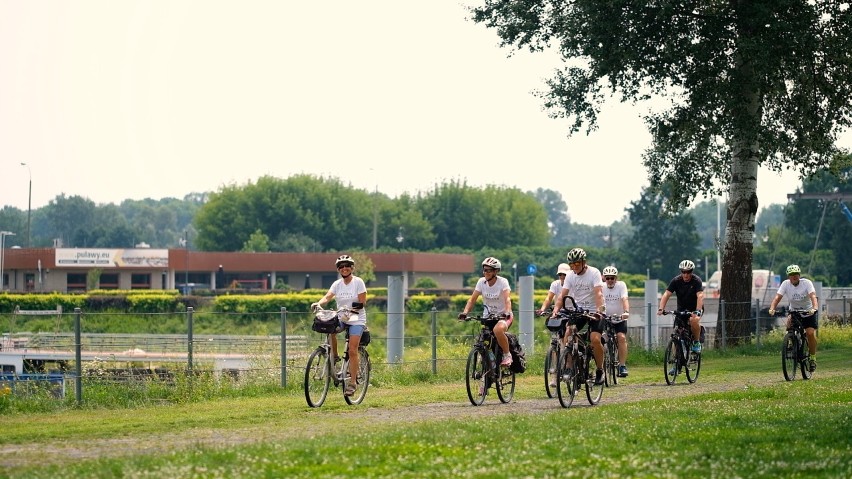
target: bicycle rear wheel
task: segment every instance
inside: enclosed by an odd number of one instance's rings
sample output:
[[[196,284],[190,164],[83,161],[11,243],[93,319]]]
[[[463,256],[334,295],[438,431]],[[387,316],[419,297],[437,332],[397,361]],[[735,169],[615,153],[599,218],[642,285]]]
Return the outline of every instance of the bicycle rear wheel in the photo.
[[[558,345],[555,349],[552,343],[546,354],[544,366],[544,374],[545,388],[548,398],[552,398],[556,396],[556,384],[558,380],[557,368],[558,362]]]
[[[804,380],[808,380],[812,378],[813,372],[809,368],[809,363],[810,355],[808,349],[807,337],[804,337],[801,343],[801,350],[799,355],[800,361],[800,368],[802,377]]]
[[[584,366],[585,373],[585,388],[588,401],[591,405],[595,405],[600,402],[605,385],[603,384],[595,384],[596,373],[592,372],[596,364],[592,356],[586,357],[586,362]],[[605,369],[604,374],[605,376],[607,374]]]
[[[508,367],[502,367],[502,366],[497,369],[497,373],[499,377],[496,389],[498,397],[502,403],[507,403],[512,400],[515,388],[515,372]]]
[[[686,376],[689,383],[695,383],[699,375],[701,367],[701,353],[691,352],[684,352],[688,355],[685,367]]]
[[[782,344],[781,354],[782,358],[782,370],[786,381],[793,381],[796,376],[796,369],[798,361],[799,345],[797,339],[793,333],[787,333],[784,337]]]
[[[679,364],[678,357],[679,359],[678,342],[674,339],[670,339],[665,351],[664,366],[664,371],[666,383],[670,385],[674,384],[679,368]]]
[[[309,357],[307,362],[304,379],[304,390],[307,403],[309,407],[320,407],[324,403],[329,389],[331,374],[331,365],[327,350],[323,348],[317,348]]]
[[[577,382],[578,370],[580,366],[571,355],[570,347],[563,347],[559,355],[559,359],[557,367],[557,373],[559,376],[557,383],[557,396],[562,407],[569,408],[572,404],[577,391]]]
[[[484,349],[475,348],[470,351],[467,362],[466,371],[466,386],[468,398],[473,405],[478,406],[483,404],[489,386],[488,379],[491,369],[490,362]]]
[[[348,405],[356,405],[362,402],[366,394],[369,384],[371,369],[371,364],[369,355],[363,346],[359,346],[359,366],[357,376],[355,391],[352,396],[343,396]],[[347,376],[344,382],[344,391],[346,386],[351,380],[351,376]],[[348,371],[348,363],[346,366]]]

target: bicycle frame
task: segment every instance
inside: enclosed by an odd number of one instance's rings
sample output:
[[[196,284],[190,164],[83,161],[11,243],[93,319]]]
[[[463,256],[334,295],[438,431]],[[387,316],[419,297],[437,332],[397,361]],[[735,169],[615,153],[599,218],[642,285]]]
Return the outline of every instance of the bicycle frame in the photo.
[[[563,408],[567,408],[571,406],[578,389],[585,383],[586,394],[590,404],[595,405],[601,400],[604,384],[594,385],[594,375],[589,373],[589,366],[594,359],[590,341],[591,329],[590,323],[581,331],[577,331],[576,323],[583,319],[590,321],[596,319],[589,315],[589,312],[578,308],[572,310],[567,310],[559,313],[567,320],[569,337],[567,343],[560,351],[557,371],[557,396]]]
[[[691,352],[690,346],[694,340],[689,322],[693,314],[693,311],[684,310],[680,311],[663,311],[662,315],[675,315],[674,328],[665,351],[664,368],[666,383],[672,385],[681,371],[685,370],[688,382],[693,383],[697,380],[701,366],[701,352]]]
[[[349,374],[349,335],[348,326],[344,322],[343,329],[332,333],[323,333],[323,340],[311,354],[307,360],[304,383],[304,390],[307,403],[311,407],[320,407],[324,403],[331,383],[336,387],[341,387],[341,392],[345,391],[346,382],[353,380]],[[344,396],[345,401],[351,405],[358,404],[363,401],[368,387],[371,368],[369,356],[364,346],[359,346],[360,363],[356,381],[359,386],[354,396]],[[332,362],[332,352],[330,336],[345,331],[345,337],[344,352],[338,369]],[[328,314],[329,310],[316,309],[316,314]],[[340,308],[337,312],[353,312],[348,308]]]
[[[618,364],[618,338],[614,326],[627,320],[617,316],[608,316],[604,318],[604,335],[606,343],[604,346],[604,356],[605,354],[604,366],[606,382],[605,383],[608,387],[613,386],[618,384],[618,376],[616,371]]]

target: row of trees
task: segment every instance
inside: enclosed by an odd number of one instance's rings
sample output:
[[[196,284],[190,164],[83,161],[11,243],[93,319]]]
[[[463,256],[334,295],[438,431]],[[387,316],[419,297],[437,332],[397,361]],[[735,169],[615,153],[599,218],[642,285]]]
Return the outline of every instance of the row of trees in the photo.
[[[349,187],[335,179],[300,175],[285,179],[265,177],[247,185],[222,187],[218,192],[188,195],[183,199],[127,200],[118,205],[96,205],[86,198],[60,196],[33,213],[33,246],[50,246],[56,237],[67,247],[130,247],[143,242],[153,247],[178,247],[188,231],[192,249],[215,251],[418,251],[473,252],[477,258],[494,255],[504,261],[509,276],[525,273],[529,264],[537,265],[542,284],[549,280],[571,246],[588,248],[593,265],[615,264],[622,272],[666,279],[673,275],[681,258],[696,260],[700,274],[707,276],[715,270],[716,247],[724,241],[725,207],[709,200],[675,214],[663,214],[666,196],[647,187],[627,209],[625,217],[609,226],[571,224],[562,195],[552,190],[526,192],[504,187],[473,188],[462,182],[448,182],[420,195],[394,198]],[[780,271],[791,262],[800,263],[808,275],[829,284],[852,285],[852,267],[837,259],[848,257],[850,224],[841,212],[839,202],[803,200],[786,205],[770,205],[762,210],[757,222],[754,268]],[[851,189],[845,180],[850,174],[850,167],[836,172],[820,174],[803,183],[803,192],[842,192]],[[8,246],[25,245],[26,212],[8,206],[0,211],[0,225],[19,234],[7,238]],[[721,228],[717,228],[717,215],[721,211]]]

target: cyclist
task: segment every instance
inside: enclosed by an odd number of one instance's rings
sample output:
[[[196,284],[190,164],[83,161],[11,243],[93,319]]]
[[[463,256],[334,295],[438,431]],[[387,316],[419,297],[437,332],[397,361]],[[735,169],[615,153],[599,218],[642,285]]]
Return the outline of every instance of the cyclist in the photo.
[[[604,354],[601,339],[602,327],[601,314],[605,313],[606,309],[602,292],[602,276],[598,269],[587,264],[586,260],[587,254],[582,248],[572,248],[567,255],[567,259],[571,272],[567,275],[551,316],[556,317],[560,309],[564,307],[566,296],[572,296],[580,308],[597,311],[596,319],[589,320],[590,337],[594,357],[597,366],[595,380],[596,386],[604,382],[603,359]],[[582,320],[576,324],[578,331],[585,326],[587,320]],[[563,344],[567,345],[570,329],[566,328]]]
[[[603,295],[607,312],[611,315],[619,316],[626,321],[630,315],[629,309],[628,292],[625,282],[618,280],[618,270],[613,266],[608,266],[603,269],[602,274],[605,282],[605,286],[602,290]],[[617,340],[618,354],[618,377],[627,377],[628,373],[626,365],[626,360],[628,351],[627,338],[627,322],[623,321],[613,325],[617,338],[611,338]]]
[[[818,325],[818,301],[812,280],[801,278],[801,269],[797,264],[792,264],[787,267],[786,272],[788,279],[782,282],[769,307],[769,316],[774,316],[776,307],[784,295],[788,297],[790,309],[808,310],[807,314],[802,318],[803,327],[805,328],[810,356],[808,367],[812,373],[816,368],[817,341],[816,332]],[[789,331],[792,326],[790,317],[788,314],[786,327]]]
[[[360,277],[353,275],[355,260],[350,256],[345,254],[338,257],[335,264],[340,276],[331,286],[328,291],[319,301],[312,304],[311,309],[324,305],[335,298],[338,308],[348,306],[357,317],[347,321],[349,328],[349,372],[351,378],[357,378],[359,367],[359,355],[358,351],[360,340],[366,324],[366,313],[364,307],[367,297],[366,283]],[[339,361],[337,341],[337,334],[331,334],[331,347],[335,364]],[[356,380],[351,380],[343,394],[350,396],[354,394],[356,386]]]
[[[554,280],[551,284],[546,297],[540,309],[535,311],[536,315],[541,315],[550,305],[560,293],[566,277],[570,270],[568,263],[562,263],[558,265],[557,274],[558,279]]]
[[[700,332],[700,318],[702,314],[704,305],[703,279],[693,273],[695,265],[692,261],[686,259],[680,262],[679,267],[681,274],[672,279],[662,296],[657,314],[661,316],[672,293],[677,296],[677,310],[692,312],[689,323],[693,339],[692,352],[701,353]]]
[[[501,263],[497,258],[489,257],[481,263],[483,276],[478,281],[462,312],[457,316],[460,321],[466,320],[467,316],[481,295],[483,299],[485,314],[495,314],[503,317],[492,329],[503,354],[500,366],[509,366],[513,363],[506,334],[513,321],[513,316],[510,297],[510,286],[507,279],[498,275],[501,269]]]

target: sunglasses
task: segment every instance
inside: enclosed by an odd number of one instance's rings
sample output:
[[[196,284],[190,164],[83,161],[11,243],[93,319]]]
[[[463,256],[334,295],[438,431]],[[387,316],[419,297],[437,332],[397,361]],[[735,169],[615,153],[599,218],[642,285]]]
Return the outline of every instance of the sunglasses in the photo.
[[[684,274],[692,274],[692,270],[681,270],[681,273]]]
[[[491,268],[482,268],[482,271],[485,273],[492,273],[496,271],[495,269]]]
[[[566,274],[564,273],[558,273],[558,276],[566,276]]]
[[[610,280],[614,280],[617,279],[613,276],[608,276],[604,278],[604,279],[608,281]]]
[[[345,268],[352,268],[353,265],[348,263],[344,263],[344,264],[339,265],[337,269],[339,270]]]

